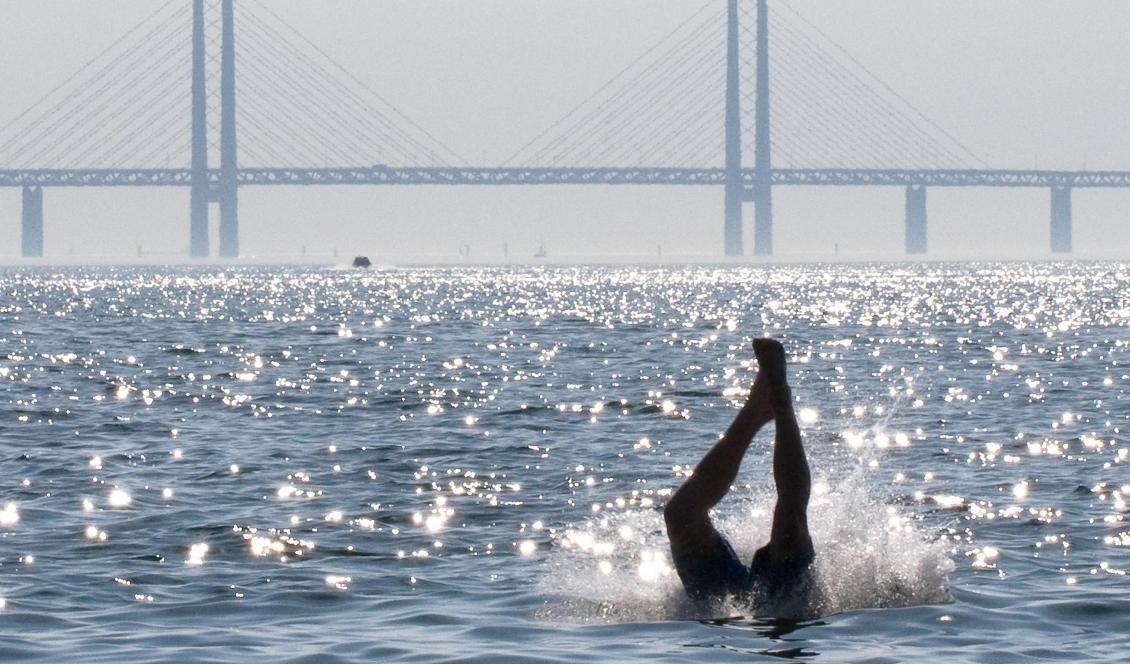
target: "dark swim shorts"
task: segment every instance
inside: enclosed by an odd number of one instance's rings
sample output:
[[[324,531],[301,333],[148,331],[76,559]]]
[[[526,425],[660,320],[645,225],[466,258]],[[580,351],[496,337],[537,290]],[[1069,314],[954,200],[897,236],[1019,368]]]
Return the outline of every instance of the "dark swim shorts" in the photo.
[[[768,560],[768,550],[763,547],[757,551],[749,568],[742,563],[727,540],[722,539],[720,548],[707,555],[685,555],[674,558],[675,566],[688,595],[695,601],[704,601],[721,598],[729,595],[754,597],[762,601],[785,597],[795,592],[801,591],[806,583],[815,559],[814,552],[797,559],[774,564]]]
[[[815,561],[815,552],[811,549],[805,554],[799,557],[775,563],[769,562],[767,549],[763,547],[755,553],[750,569],[750,589],[759,602],[775,602],[792,598],[802,593],[809,593],[813,565]]]
[[[692,600],[705,601],[726,596],[748,593],[751,581],[750,569],[740,561],[727,540],[721,538],[721,545],[715,551],[705,554],[674,556],[674,564],[686,591]]]

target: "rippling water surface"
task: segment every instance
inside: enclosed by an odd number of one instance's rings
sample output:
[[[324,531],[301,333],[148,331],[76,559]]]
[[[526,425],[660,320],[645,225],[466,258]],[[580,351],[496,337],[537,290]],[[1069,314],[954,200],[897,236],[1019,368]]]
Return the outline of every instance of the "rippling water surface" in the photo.
[[[1130,623],[1130,532],[1125,501],[1130,493],[1130,265],[1013,263],[980,265],[619,268],[410,269],[363,272],[293,268],[170,269],[10,269],[0,272],[0,658],[241,661],[259,655],[278,660],[744,661],[770,655],[843,661],[1086,659],[1125,661]],[[733,415],[754,374],[748,340],[766,333],[785,340],[816,482],[810,510],[824,600],[818,618],[796,623],[774,619],[762,606],[692,606],[674,576],[659,509]],[[744,556],[765,541],[772,496],[769,430],[756,441],[718,518]]]

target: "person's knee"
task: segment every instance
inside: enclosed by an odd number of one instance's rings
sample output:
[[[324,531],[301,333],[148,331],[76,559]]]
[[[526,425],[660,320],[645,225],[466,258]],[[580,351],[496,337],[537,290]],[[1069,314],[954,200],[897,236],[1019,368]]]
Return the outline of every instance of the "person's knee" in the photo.
[[[679,510],[679,506],[674,498],[666,504],[663,510],[663,514],[666,525],[670,528],[673,522],[678,520]]]
[[[669,531],[673,528],[677,528],[688,521],[688,511],[685,499],[681,499],[677,491],[668,502],[664,508],[663,512],[665,523]]]

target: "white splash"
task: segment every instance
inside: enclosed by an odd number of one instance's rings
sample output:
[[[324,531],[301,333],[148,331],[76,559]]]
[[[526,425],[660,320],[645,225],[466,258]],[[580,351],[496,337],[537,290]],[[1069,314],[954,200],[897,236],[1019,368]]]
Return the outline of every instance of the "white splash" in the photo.
[[[670,561],[669,545],[660,509],[645,509],[603,513],[554,536],[554,546],[547,559],[548,572],[542,579],[541,592],[551,598],[539,613],[541,618],[582,622],[616,622],[751,615],[786,617],[816,617],[855,609],[909,606],[950,602],[948,576],[954,567],[944,543],[935,541],[918,527],[913,517],[873,496],[862,471],[852,471],[842,478],[818,477],[809,510],[810,528],[817,552],[814,607],[752,607],[731,601],[708,607],[690,602]],[[718,527],[727,535],[741,559],[747,562],[767,540],[775,496],[769,488],[765,493],[732,494],[715,516]]]

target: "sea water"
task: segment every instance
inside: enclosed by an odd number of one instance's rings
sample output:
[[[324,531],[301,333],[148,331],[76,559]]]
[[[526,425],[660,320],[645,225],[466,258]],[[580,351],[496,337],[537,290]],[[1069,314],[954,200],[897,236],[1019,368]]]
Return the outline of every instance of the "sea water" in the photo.
[[[1130,266],[1119,262],[773,266],[420,268],[350,271],[309,268],[10,268],[0,272],[0,658],[69,661],[656,661],[742,661],[788,657],[881,661],[1127,660],[1130,619],[1130,531],[1125,503],[1130,492]],[[660,509],[736,412],[756,371],[749,340],[761,334],[783,340],[814,479],[810,516],[820,600],[806,615],[730,601],[702,606],[688,601],[672,568]],[[766,541],[773,501],[770,426],[755,441],[715,519],[744,558]]]

